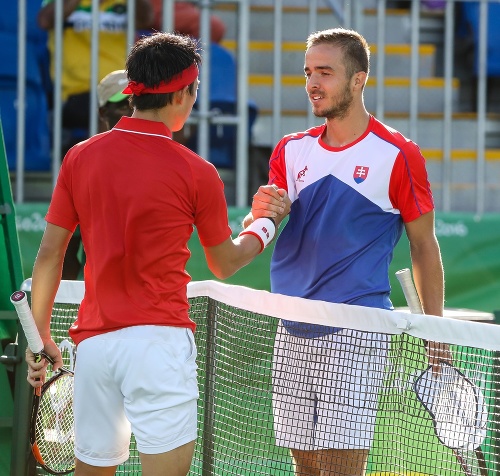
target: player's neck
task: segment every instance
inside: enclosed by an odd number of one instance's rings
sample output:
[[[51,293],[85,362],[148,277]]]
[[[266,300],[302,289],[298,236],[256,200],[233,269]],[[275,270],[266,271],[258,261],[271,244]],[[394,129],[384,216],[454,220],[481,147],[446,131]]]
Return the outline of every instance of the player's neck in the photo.
[[[157,109],[139,110],[135,109],[133,113],[132,117],[140,119],[154,121],[159,122],[163,122],[167,116],[164,112],[164,108]]]
[[[354,109],[345,117],[341,119],[327,119],[326,122],[327,127],[323,136],[323,140],[329,147],[343,147],[354,142],[365,133],[370,121],[370,114],[363,108]]]
[[[187,110],[185,104],[182,102],[179,103],[174,101],[172,104],[167,104],[166,106],[159,109],[148,109],[141,111],[134,109],[132,116],[137,119],[142,119],[149,121],[161,122],[167,126],[170,131],[175,132],[181,129],[184,125],[191,110]]]
[[[174,131],[179,130],[179,123],[184,123],[185,119],[173,105],[167,104],[166,106],[159,109],[149,109],[142,111],[138,111],[136,108],[131,116],[137,119],[142,119],[149,121],[161,122],[167,126],[169,130]]]

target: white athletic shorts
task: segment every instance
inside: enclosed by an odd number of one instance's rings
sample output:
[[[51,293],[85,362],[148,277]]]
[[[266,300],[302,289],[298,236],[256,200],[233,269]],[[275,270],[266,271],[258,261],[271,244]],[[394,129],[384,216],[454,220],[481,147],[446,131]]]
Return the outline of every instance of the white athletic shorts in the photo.
[[[275,341],[273,365],[273,410],[276,444],[283,447],[308,451],[322,449],[370,449],[373,439],[379,390],[383,384],[387,359],[389,337],[383,334],[365,333],[348,329],[318,338],[296,337],[288,333],[280,322]]]
[[[96,466],[115,466],[128,460],[130,439],[133,431],[139,452],[147,454],[157,454],[169,451],[197,439],[197,399],[199,395],[197,383],[196,346],[191,329],[162,326],[134,326],[85,339],[78,345],[75,371],[74,394],[75,440],[75,455],[82,462]]]

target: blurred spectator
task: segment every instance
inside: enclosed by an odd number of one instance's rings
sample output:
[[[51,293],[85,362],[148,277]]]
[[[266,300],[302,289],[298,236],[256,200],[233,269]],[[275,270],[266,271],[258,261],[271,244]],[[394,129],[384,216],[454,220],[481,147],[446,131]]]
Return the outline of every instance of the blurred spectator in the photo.
[[[237,66],[233,55],[221,45],[212,42],[210,57],[211,62],[210,67],[209,100],[209,107],[211,111],[221,114],[234,115],[237,111]],[[236,150],[236,125],[210,125],[210,149],[208,159],[217,167],[231,169],[235,168]],[[257,115],[257,107],[254,101],[250,100],[248,105],[249,121],[249,140],[251,137],[251,131]],[[185,145],[197,152],[197,127],[191,126],[191,133]],[[206,86],[202,82],[199,87],[200,91]],[[198,100],[193,108],[198,109]],[[202,63],[200,70],[204,67]]]
[[[129,102],[130,95],[121,93],[128,84],[128,80],[126,71],[122,69],[110,73],[101,80],[97,87],[100,125],[99,132],[103,132],[111,129],[118,121],[123,116],[130,116],[132,112]]]
[[[47,95],[51,89],[51,84],[49,74],[49,53],[47,47],[47,33],[38,27],[36,20],[40,5],[40,0],[26,0],[26,73],[25,136],[25,170],[50,170],[50,137],[48,115]],[[17,143],[17,115],[18,94],[17,90],[18,74],[18,60],[20,56],[18,48],[18,2],[12,1],[2,2],[2,15],[0,15],[0,42],[1,46],[0,77],[0,117],[2,124],[9,169],[14,170],[16,165]]]
[[[63,5],[64,28],[63,35],[62,86],[63,110],[62,115],[63,128],[79,132],[69,137],[63,147],[63,153],[75,143],[88,137],[90,96],[91,48],[92,0],[64,0]],[[100,13],[99,26],[99,67],[98,76],[99,80],[112,71],[123,68],[127,51],[126,39],[127,17],[127,0],[101,0],[99,6]],[[53,30],[54,26],[55,8],[54,0],[44,0],[38,15],[38,22],[41,28],[49,31],[49,47],[53,59],[55,48]],[[136,0],[136,29],[148,29],[153,23],[153,10],[149,0]],[[54,66],[52,62],[51,69],[53,75]]]
[[[468,45],[470,53],[468,58],[469,62],[466,66],[467,70],[472,74],[472,84],[471,107],[474,112],[477,107],[477,90],[479,50],[479,2],[459,2],[458,7],[457,40]],[[487,106],[490,110],[494,105],[492,100],[494,89],[500,87],[500,31],[499,27],[500,21],[500,3],[496,2],[488,2],[488,7],[486,59],[487,91]]]
[[[122,116],[130,116],[133,111],[129,104],[129,96],[122,93],[123,89],[127,86],[128,82],[127,76],[125,70],[118,70],[110,73],[101,80],[97,87],[99,111],[99,132],[104,132],[112,129]],[[63,266],[62,279],[74,280],[77,279],[83,279],[83,269],[85,262],[85,254],[82,245],[79,227],[71,237],[66,253]]]
[[[174,2],[174,31],[182,34],[186,34],[196,38],[200,38],[200,10],[196,5],[185,2]],[[218,16],[211,14],[210,19],[211,42],[219,43],[223,39],[226,29],[224,22]],[[163,0],[150,0],[154,11],[154,21],[152,26],[153,30],[162,31],[162,11]]]

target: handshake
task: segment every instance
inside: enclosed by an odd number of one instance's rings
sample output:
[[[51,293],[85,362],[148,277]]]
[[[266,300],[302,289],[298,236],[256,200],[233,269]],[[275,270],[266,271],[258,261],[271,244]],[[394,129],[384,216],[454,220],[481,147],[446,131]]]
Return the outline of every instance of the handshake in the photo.
[[[239,235],[251,234],[257,237],[261,241],[262,250],[272,241],[281,222],[290,212],[291,202],[285,189],[281,189],[274,185],[260,186],[253,198],[251,211],[243,221],[243,231]]]

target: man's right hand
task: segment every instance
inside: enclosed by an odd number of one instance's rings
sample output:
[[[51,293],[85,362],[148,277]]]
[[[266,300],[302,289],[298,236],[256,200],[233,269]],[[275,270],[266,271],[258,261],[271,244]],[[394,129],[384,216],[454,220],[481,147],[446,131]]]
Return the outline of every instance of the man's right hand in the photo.
[[[253,197],[251,213],[253,220],[263,217],[273,218],[277,226],[290,211],[291,202],[285,189],[280,189],[275,185],[265,185],[260,187]]]
[[[448,344],[440,343],[439,342],[427,341],[425,346],[428,360],[430,366],[432,366],[433,375],[436,376],[440,374],[441,370],[441,361],[450,364],[448,365],[453,365],[452,353]]]
[[[44,357],[38,362],[35,361],[35,356],[31,350],[27,347],[25,359],[28,365],[28,371],[27,380],[33,388],[37,388],[42,386],[45,381],[47,367],[50,363]],[[53,359],[54,363],[52,367],[54,371],[63,366],[62,358],[60,350],[53,340],[51,340],[44,343],[44,352]]]

